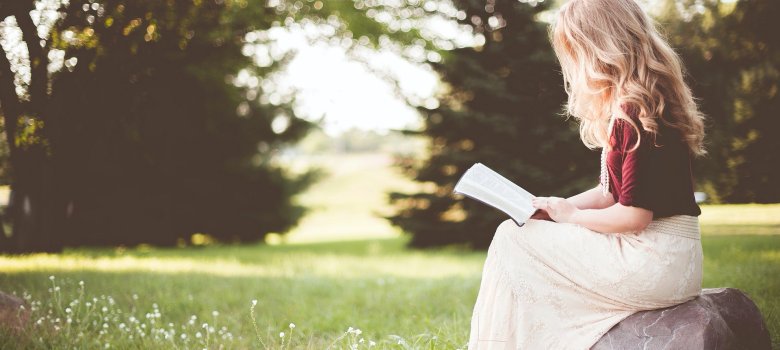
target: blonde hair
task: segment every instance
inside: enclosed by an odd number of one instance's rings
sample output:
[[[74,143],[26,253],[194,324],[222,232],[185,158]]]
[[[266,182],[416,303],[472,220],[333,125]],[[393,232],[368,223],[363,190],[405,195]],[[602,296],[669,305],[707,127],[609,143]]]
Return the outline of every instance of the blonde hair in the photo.
[[[580,135],[584,144],[590,148],[608,147],[607,126],[611,115],[630,123],[640,136],[639,128],[620,106],[630,109],[640,122],[642,128],[655,138],[659,131],[659,122],[678,132],[692,154],[701,155],[705,153],[703,146],[704,130],[704,116],[698,109],[691,92],[683,77],[683,70],[680,58],[659,34],[652,21],[634,0],[571,0],[560,8],[550,30],[552,45],[561,65],[568,101],[566,107],[567,113],[580,120]]]

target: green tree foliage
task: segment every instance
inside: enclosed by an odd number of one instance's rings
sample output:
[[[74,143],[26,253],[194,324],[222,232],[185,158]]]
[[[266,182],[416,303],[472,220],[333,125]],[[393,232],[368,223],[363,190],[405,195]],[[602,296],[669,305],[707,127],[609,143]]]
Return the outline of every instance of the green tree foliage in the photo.
[[[709,118],[707,144],[709,155],[698,161],[697,175],[700,185],[716,202],[754,202],[767,203],[780,201],[780,152],[780,139],[775,134],[780,128],[780,120],[777,116],[780,109],[780,2],[770,0],[740,1],[736,3],[722,3],[718,1],[703,1],[696,5],[689,1],[667,1],[661,19],[673,45],[681,52],[688,70],[695,95],[700,99],[701,108]]]
[[[43,50],[64,50],[68,69],[47,82],[33,68],[27,103],[23,98],[16,113],[13,109],[13,98],[6,94],[3,103],[6,129],[17,117],[21,124],[11,135],[12,171],[12,201],[6,219],[13,222],[14,232],[3,248],[12,251],[55,250],[62,245],[151,243],[168,245],[199,231],[220,239],[245,241],[261,239],[266,232],[287,230],[301,216],[303,209],[293,204],[290,198],[310,182],[310,176],[292,178],[268,161],[278,145],[302,137],[309,124],[293,117],[285,132],[273,132],[270,121],[280,115],[293,116],[289,106],[264,106],[247,103],[246,90],[225,82],[227,76],[253,64],[241,51],[244,33],[270,27],[277,15],[272,9],[257,5],[251,12],[243,1],[181,3],[177,2],[137,1],[73,2],[59,11],[65,19],[55,24]],[[38,43],[19,19],[29,17],[29,7],[11,13],[25,32],[24,41]],[[31,50],[31,62],[46,67],[45,52],[35,56]],[[49,83],[52,92],[37,92],[35,87]]]
[[[441,64],[432,63],[448,87],[440,96],[440,107],[430,110],[420,109],[425,118],[424,134],[431,139],[429,158],[419,163],[406,159],[402,165],[411,177],[425,185],[426,190],[420,193],[391,193],[391,201],[400,209],[397,215],[390,218],[391,222],[412,234],[411,245],[423,247],[453,243],[465,243],[475,247],[487,247],[496,227],[506,216],[494,209],[472,200],[458,200],[451,193],[455,183],[465,170],[476,162],[482,162],[535,194],[566,196],[595,185],[597,181],[598,157],[579,142],[575,124],[560,115],[565,96],[559,69],[550,45],[545,25],[534,18],[547,8],[544,3],[534,6],[518,1],[472,1],[455,1],[456,6],[466,14],[461,22],[470,26],[485,38],[484,45],[447,51]]]
[[[102,4],[106,14],[101,23],[83,28],[77,26],[90,11],[73,13],[64,24],[87,42],[93,37],[99,42],[92,48],[85,44],[72,51],[79,62],[73,72],[60,75],[54,83],[52,126],[57,132],[51,138],[59,191],[71,213],[64,221],[67,243],[90,244],[125,244],[148,243],[169,245],[196,232],[207,233],[219,239],[249,241],[261,239],[266,232],[282,232],[295,223],[303,212],[290,199],[305,185],[307,178],[292,179],[267,161],[271,153],[280,143],[297,140],[305,131],[308,124],[294,117],[285,132],[276,134],[270,127],[272,119],[280,114],[292,116],[289,106],[264,106],[246,102],[245,90],[224,82],[226,77],[251,63],[241,52],[244,35],[250,26],[233,12],[245,11],[239,3],[186,5],[158,2],[107,2]],[[260,12],[251,25],[270,26],[261,19],[273,17]],[[57,38],[55,45],[80,45]],[[243,102],[245,111],[236,114]]]
[[[64,245],[149,243],[168,245],[199,231],[230,242],[262,239],[267,232],[285,232],[304,212],[291,199],[313,179],[312,173],[294,178],[274,163],[274,155],[282,145],[300,139],[311,125],[293,115],[291,96],[264,102],[261,96],[274,93],[273,74],[286,60],[275,56],[272,63],[255,63],[253,53],[257,33],[277,27],[310,26],[306,29],[330,27],[321,38],[340,45],[374,47],[383,42],[408,43],[420,36],[416,29],[395,27],[376,18],[421,17],[426,11],[402,11],[402,7],[371,1],[228,0],[202,1],[43,0],[0,2],[0,19],[8,19],[17,25],[30,58],[14,71],[9,41],[5,41],[0,59],[0,101],[9,162],[0,168],[0,176],[10,176],[12,196],[3,220],[12,227],[12,232],[0,232],[0,251],[55,251]],[[33,19],[41,8],[54,4],[55,16],[49,26]],[[46,70],[59,54],[66,67],[50,74]],[[18,79],[18,72],[29,72],[28,82]]]

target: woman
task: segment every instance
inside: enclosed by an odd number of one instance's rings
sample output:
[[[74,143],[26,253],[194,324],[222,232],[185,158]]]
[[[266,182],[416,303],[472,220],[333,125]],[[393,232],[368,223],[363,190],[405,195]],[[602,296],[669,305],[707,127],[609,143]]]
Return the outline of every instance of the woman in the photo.
[[[701,290],[702,258],[698,219],[700,210],[694,200],[690,158],[703,154],[703,119],[684,80],[679,58],[658,33],[651,20],[633,0],[571,0],[560,9],[551,28],[551,41],[561,66],[568,98],[567,112],[579,120],[582,141],[590,148],[602,147],[602,171],[599,186],[570,198],[538,197],[533,201],[538,213],[521,228],[509,219],[498,227],[489,250],[471,324],[469,349],[588,349],[615,324],[637,311],[669,307],[695,298]]]

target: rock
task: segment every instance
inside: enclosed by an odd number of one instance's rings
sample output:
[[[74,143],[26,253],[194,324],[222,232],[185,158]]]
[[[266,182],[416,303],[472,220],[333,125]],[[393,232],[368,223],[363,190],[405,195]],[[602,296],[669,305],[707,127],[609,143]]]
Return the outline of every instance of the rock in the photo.
[[[703,289],[700,297],[679,305],[663,309],[638,312],[613,326],[590,350],[625,349],[689,349],[693,350],[704,349],[742,349],[771,350],[771,339],[761,314],[752,300],[739,290],[731,288]]]
[[[14,331],[19,331],[26,325],[29,320],[30,314],[30,309],[24,301],[18,297],[0,292],[0,329],[10,329]]]

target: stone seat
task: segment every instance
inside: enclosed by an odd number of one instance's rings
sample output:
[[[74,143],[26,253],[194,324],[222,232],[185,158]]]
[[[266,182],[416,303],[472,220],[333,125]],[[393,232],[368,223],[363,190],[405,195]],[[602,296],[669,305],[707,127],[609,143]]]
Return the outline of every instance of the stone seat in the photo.
[[[622,350],[633,349],[688,349],[692,350],[739,349],[771,350],[771,341],[766,325],[757,307],[749,297],[739,290],[731,288],[703,289],[701,296],[688,302],[668,308],[638,312],[630,316],[610,329],[591,349],[595,350],[618,349]]]
[[[29,307],[22,299],[12,295],[6,294],[0,291],[0,331],[6,330],[17,331],[21,330],[26,325],[29,320],[30,315],[30,311]],[[23,309],[22,306],[26,306]]]

